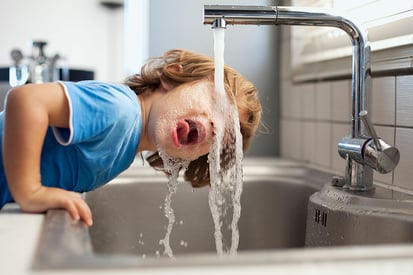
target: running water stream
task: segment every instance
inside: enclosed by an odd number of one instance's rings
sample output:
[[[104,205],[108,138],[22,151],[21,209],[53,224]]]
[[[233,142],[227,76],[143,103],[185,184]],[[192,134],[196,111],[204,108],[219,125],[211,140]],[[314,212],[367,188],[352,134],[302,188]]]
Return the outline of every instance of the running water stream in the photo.
[[[243,156],[242,145],[242,138],[237,108],[235,104],[230,101],[225,90],[224,79],[224,38],[225,30],[222,28],[214,28],[215,73],[214,78],[216,95],[214,110],[215,117],[220,119],[215,119],[215,136],[208,157],[210,176],[209,205],[214,223],[214,234],[217,253],[222,256],[226,254],[235,255],[237,252],[239,240],[238,222],[241,212],[241,206],[240,201],[242,190],[242,160]],[[171,206],[172,195],[176,193],[178,184],[178,179],[180,168],[185,169],[189,165],[189,161],[185,161],[167,156],[161,152],[160,155],[163,160],[165,169],[169,173],[168,193],[165,199],[164,210],[165,215],[168,220],[167,231],[164,238],[159,243],[164,245],[164,254],[174,259],[172,250],[169,242],[172,229],[175,222],[175,217],[174,212]]]
[[[225,90],[224,79],[224,45],[225,29],[221,28],[214,28],[215,87],[216,93],[215,114],[222,119],[216,121],[216,134],[208,156],[210,173],[210,179],[209,204],[214,223],[215,230],[214,234],[217,253],[221,255],[227,254],[234,255],[237,251],[239,240],[238,222],[241,212],[240,200],[242,191],[242,160],[243,156],[242,145],[242,136],[240,132],[240,127],[237,108],[235,104],[230,102]],[[230,217],[232,212],[232,220]]]

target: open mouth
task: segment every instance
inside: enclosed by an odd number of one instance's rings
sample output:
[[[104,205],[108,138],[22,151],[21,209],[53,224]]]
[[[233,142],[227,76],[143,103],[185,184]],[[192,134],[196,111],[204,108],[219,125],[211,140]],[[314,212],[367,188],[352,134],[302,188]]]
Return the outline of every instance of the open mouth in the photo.
[[[198,143],[201,142],[205,134],[204,133],[204,128],[202,124],[190,119],[179,120],[178,122],[173,136],[174,142],[177,146],[186,145],[193,145]]]

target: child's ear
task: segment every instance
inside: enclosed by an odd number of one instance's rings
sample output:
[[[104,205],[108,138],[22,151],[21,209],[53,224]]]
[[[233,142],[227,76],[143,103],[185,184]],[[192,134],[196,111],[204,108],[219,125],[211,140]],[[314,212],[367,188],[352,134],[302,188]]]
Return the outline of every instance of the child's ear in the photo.
[[[183,70],[183,66],[180,64],[173,64],[168,66],[168,70],[174,71],[177,72],[182,72]],[[168,91],[174,88],[175,88],[175,86],[169,83],[162,80],[162,77],[161,79],[161,85],[164,90]]]
[[[170,70],[177,72],[182,72],[183,70],[183,66],[180,64],[170,64],[172,65],[168,65],[168,69],[172,69]]]
[[[162,89],[166,91],[166,92],[172,90],[175,86],[169,83],[164,81],[161,78],[161,85]]]

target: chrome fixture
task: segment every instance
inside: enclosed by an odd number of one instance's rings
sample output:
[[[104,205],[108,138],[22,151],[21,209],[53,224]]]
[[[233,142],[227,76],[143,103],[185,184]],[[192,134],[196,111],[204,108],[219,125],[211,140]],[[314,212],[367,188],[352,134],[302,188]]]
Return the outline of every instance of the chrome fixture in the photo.
[[[344,178],[335,178],[335,184],[351,190],[360,191],[373,190],[373,168],[381,173],[387,173],[393,170],[398,163],[400,156],[399,151],[378,138],[371,124],[367,118],[367,99],[371,92],[370,46],[367,37],[367,32],[355,21],[335,13],[331,10],[313,8],[266,6],[242,6],[220,5],[204,5],[204,24],[209,24],[215,27],[230,25],[291,25],[336,27],[343,30],[349,35],[352,45],[352,115],[350,135],[341,139],[338,145],[339,154],[347,161]],[[360,123],[363,119],[364,124]]]
[[[21,51],[17,49],[13,49],[10,54],[11,57],[13,61],[13,65],[9,67],[9,83],[11,87],[13,87],[21,85],[26,83],[29,77],[29,71],[28,66],[23,63],[24,57]]]
[[[13,65],[10,67],[9,74],[9,84],[13,87],[25,84],[26,83],[40,83],[56,81],[60,79],[59,72],[59,65],[62,72],[62,80],[68,80],[68,72],[64,57],[63,59],[58,53],[51,57],[46,57],[44,49],[47,44],[45,41],[32,41],[32,55],[25,57],[20,50],[14,48],[11,52],[11,57],[13,61]]]

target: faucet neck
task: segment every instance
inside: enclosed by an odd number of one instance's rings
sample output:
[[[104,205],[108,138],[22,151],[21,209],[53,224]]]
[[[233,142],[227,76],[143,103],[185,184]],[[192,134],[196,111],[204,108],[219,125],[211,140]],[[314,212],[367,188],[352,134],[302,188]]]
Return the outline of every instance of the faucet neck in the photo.
[[[334,11],[328,11],[321,9],[317,9],[289,7],[275,7],[277,17],[276,24],[281,25],[298,25],[335,27],[344,30],[350,37],[352,45],[352,89],[351,93],[352,101],[352,108],[351,113],[352,117],[351,124],[351,130],[350,134],[352,138],[357,138],[363,135],[364,131],[361,124],[359,115],[360,111],[367,109],[367,99],[370,95],[371,91],[371,80],[370,47],[367,36],[367,32],[355,20],[335,14]]]
[[[356,138],[360,137],[363,133],[359,115],[360,111],[367,109],[367,99],[371,92],[370,77],[371,79],[370,58],[370,47],[367,36],[367,33],[356,20],[336,14],[333,10],[328,9],[276,6],[247,6],[213,5],[204,5],[204,24],[208,24],[213,26],[240,25],[288,25],[319,26],[334,27],[342,29],[349,35],[352,45],[352,106],[351,137]]]
[[[350,138],[357,140],[361,138],[365,135],[365,131],[362,126],[359,114],[362,110],[367,110],[367,99],[371,92],[370,46],[368,42],[367,35],[359,23],[346,17],[336,14],[331,10],[311,8],[268,6],[236,6],[214,5],[204,5],[204,24],[213,24],[216,20],[225,21],[227,25],[235,24],[246,25],[293,25],[334,27],[342,29],[349,35],[352,45],[352,88],[351,93],[352,101]],[[372,186],[373,180],[371,168],[362,163],[353,160],[349,157],[347,157],[346,173],[345,177],[347,181],[346,185],[355,186],[354,189],[358,189],[362,190],[365,185],[367,190]]]

